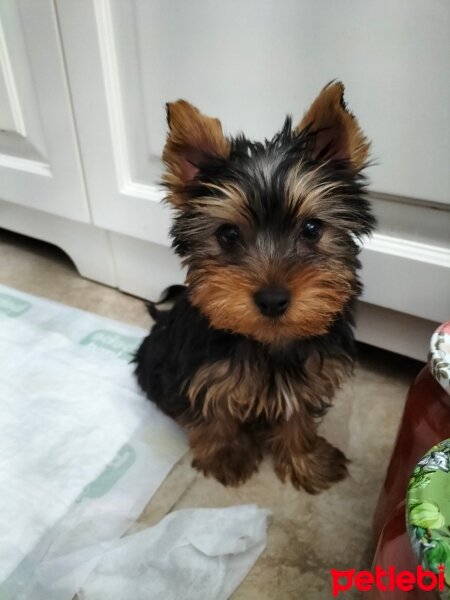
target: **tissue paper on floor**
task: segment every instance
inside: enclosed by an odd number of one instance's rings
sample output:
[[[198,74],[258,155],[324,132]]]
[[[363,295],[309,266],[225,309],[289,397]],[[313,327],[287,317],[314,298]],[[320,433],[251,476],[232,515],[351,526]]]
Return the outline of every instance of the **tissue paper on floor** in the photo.
[[[157,525],[121,539],[106,553],[78,594],[79,600],[226,600],[247,574],[266,546],[266,534],[269,511],[258,508],[255,504],[217,509],[186,509],[176,511],[168,515]]]
[[[187,449],[184,433],[145,399],[136,384],[129,361],[146,331],[0,286],[0,598],[19,600],[70,600],[107,547],[127,530],[173,466]]]

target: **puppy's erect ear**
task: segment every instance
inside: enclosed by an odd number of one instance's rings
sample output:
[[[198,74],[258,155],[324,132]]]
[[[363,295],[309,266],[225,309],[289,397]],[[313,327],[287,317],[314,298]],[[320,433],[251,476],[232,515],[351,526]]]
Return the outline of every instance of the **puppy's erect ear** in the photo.
[[[370,147],[370,143],[360,128],[356,119],[348,110],[344,101],[344,85],[340,82],[330,82],[319,94],[295,130],[296,135],[300,133],[305,127],[310,126],[312,132],[317,132],[313,154],[316,159],[323,160],[331,160],[335,159],[346,160],[357,170],[362,169],[366,162]]]
[[[194,179],[202,165],[206,164],[210,158],[227,158],[230,151],[230,143],[223,133],[220,121],[202,114],[199,110],[185,100],[180,100],[166,105],[169,130],[163,152],[163,160],[167,168],[164,178],[165,182],[174,194],[169,198],[177,207],[183,203],[182,190],[188,183]]]

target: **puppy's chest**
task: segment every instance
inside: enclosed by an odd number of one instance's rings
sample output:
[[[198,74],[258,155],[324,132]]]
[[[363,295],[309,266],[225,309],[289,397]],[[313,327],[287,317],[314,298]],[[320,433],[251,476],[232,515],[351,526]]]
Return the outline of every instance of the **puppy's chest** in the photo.
[[[307,407],[320,412],[323,406],[331,399],[343,376],[342,364],[335,360],[318,361],[314,357],[310,357],[296,369],[292,367],[288,370],[274,366],[268,360],[255,363],[248,361],[237,362],[226,359],[204,364],[196,371],[187,386],[187,394],[192,407],[205,417],[214,416],[230,416],[242,421],[263,418],[269,420],[289,419],[292,415]]]

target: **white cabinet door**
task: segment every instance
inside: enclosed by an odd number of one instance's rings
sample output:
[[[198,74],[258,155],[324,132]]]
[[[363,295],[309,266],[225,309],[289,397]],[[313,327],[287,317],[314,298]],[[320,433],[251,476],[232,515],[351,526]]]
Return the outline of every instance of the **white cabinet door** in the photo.
[[[97,223],[122,232],[161,242],[160,222],[151,205],[157,196],[155,185],[158,174],[158,160],[165,137],[165,102],[183,97],[198,105],[204,112],[221,118],[226,130],[232,134],[242,130],[253,138],[269,137],[279,129],[287,112],[299,119],[320,89],[335,77],[345,82],[347,101],[373,143],[372,157],[376,164],[369,170],[372,191],[450,206],[449,146],[450,142],[450,35],[450,6],[447,0],[394,0],[361,1],[357,0],[282,0],[231,0],[227,2],[204,0],[77,0],[56,0],[73,97],[89,185],[93,192],[93,213]],[[148,212],[159,223],[156,228],[141,220]],[[130,215],[130,198],[135,200],[136,216]]]
[[[77,127],[82,151],[83,163],[91,204],[93,222],[100,227],[147,241],[168,245],[169,211],[161,206],[162,193],[158,186],[160,176],[159,149],[154,151],[147,132],[148,113],[143,92],[143,73],[151,76],[145,57],[141,55],[138,44],[139,26],[136,20],[136,6],[133,1],[85,0],[56,0]],[[164,121],[164,103],[152,122]]]
[[[447,60],[450,55],[450,5],[447,0],[417,0],[381,0],[365,2],[358,0],[244,0],[189,0],[56,0],[70,86],[94,224],[119,234],[168,246],[169,210],[161,206],[159,158],[165,137],[165,102],[185,97],[208,114],[221,118],[226,131],[232,134],[242,130],[253,138],[269,137],[281,127],[287,112],[299,119],[323,85],[336,77],[345,82],[348,104],[373,142],[373,156],[377,164],[370,169],[371,188],[376,194],[374,203],[382,225],[363,255],[366,288],[365,301],[429,319],[443,319],[448,313],[450,270],[450,171],[449,166],[450,114],[450,71]],[[420,284],[424,268],[435,298],[429,299],[430,289]],[[411,213],[419,215],[411,229]],[[396,282],[390,286],[384,274]]]
[[[59,34],[58,22],[54,4],[51,0],[1,0],[0,5],[0,199],[69,218],[73,220],[88,222],[90,218],[83,180]],[[2,210],[0,206],[0,227],[2,224]]]

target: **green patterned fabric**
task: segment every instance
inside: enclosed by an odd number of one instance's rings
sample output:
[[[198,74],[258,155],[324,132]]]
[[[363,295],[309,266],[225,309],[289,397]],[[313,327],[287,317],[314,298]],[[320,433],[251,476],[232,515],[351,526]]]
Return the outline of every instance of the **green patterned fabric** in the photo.
[[[431,448],[417,465],[410,480],[407,495],[407,525],[413,549],[423,567],[438,574],[438,565],[445,565],[445,574],[446,590],[439,595],[442,599],[450,600],[450,438]]]

